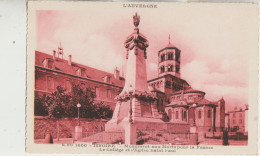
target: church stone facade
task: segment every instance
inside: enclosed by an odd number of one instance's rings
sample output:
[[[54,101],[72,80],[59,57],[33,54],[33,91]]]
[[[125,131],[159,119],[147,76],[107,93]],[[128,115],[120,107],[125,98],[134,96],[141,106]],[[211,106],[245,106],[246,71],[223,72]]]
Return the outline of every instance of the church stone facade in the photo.
[[[181,62],[181,51],[176,47],[170,43],[170,36],[169,38],[169,42],[167,46],[162,49],[158,51],[158,77],[148,81],[149,85],[156,94],[158,98],[157,104],[159,112],[163,113],[163,112],[167,113],[168,118],[170,123],[183,123],[190,124],[190,126],[196,126],[199,132],[203,132],[223,131],[225,127],[225,102],[223,98],[222,98],[217,101],[210,101],[205,98],[205,92],[198,90],[192,88],[188,82],[181,78],[181,70],[180,66]]]

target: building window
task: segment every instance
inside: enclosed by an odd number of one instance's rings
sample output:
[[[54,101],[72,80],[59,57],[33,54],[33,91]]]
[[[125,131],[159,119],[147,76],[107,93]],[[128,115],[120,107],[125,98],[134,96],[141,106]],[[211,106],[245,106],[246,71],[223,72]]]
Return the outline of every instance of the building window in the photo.
[[[198,95],[198,99],[202,99],[202,96],[200,95]]]
[[[171,72],[173,71],[173,65],[168,65],[168,71]]]
[[[236,120],[233,120],[233,124],[236,124]]]
[[[189,95],[188,98],[190,101],[192,99],[192,95]]]
[[[66,80],[65,85],[66,91],[71,92],[71,84],[69,80]]]
[[[201,119],[201,110],[199,110],[198,113],[198,118]]]
[[[162,54],[161,57],[161,62],[164,61],[165,61],[165,54]]]
[[[54,67],[54,62],[49,60],[48,63],[48,68],[53,69]]]
[[[95,89],[95,91],[96,97],[100,97],[99,89],[100,88],[96,86]]]
[[[178,52],[176,52],[176,57],[175,58],[176,62],[180,62],[180,53]]]
[[[177,96],[177,100],[181,99],[180,98],[180,96]]]
[[[177,64],[176,67],[176,73],[179,73],[180,68]]]
[[[240,119],[239,121],[240,125],[242,123],[242,119]]]
[[[168,60],[173,60],[173,53],[168,53]]]
[[[165,72],[165,70],[164,66],[161,66],[161,73]]]
[[[112,97],[111,92],[111,90],[109,89],[107,89],[107,98],[111,98]]]
[[[81,68],[78,68],[76,72],[77,75],[80,76],[81,76],[82,73]]]
[[[168,111],[168,115],[170,122],[172,119],[172,112],[170,108]]]
[[[173,96],[172,99],[173,102],[175,100],[175,96]]]
[[[187,115],[186,111],[184,111],[183,114],[183,119],[186,119]]]
[[[240,113],[239,116],[242,117],[242,113]]]
[[[47,80],[47,87],[49,90],[53,90],[54,88],[54,78],[53,77],[49,77],[48,75]]]
[[[176,119],[178,119],[179,115],[178,111],[176,111]]]
[[[233,115],[234,119],[236,116],[236,114],[234,112]]]
[[[211,118],[211,110],[208,110],[208,118]]]
[[[111,79],[109,78],[112,76],[109,75],[107,75],[103,78],[105,83],[111,83]]]

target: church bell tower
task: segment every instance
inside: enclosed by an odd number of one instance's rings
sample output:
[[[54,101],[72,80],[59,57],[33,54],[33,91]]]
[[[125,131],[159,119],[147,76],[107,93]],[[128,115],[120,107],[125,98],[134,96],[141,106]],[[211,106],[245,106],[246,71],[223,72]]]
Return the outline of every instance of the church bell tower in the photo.
[[[158,75],[159,77],[162,76],[169,74],[170,74],[179,78],[180,78],[181,74],[180,69],[180,63],[181,63],[180,59],[180,55],[181,51],[172,44],[171,45],[171,41],[170,34],[168,40],[168,45],[164,48],[159,51],[158,54]]]

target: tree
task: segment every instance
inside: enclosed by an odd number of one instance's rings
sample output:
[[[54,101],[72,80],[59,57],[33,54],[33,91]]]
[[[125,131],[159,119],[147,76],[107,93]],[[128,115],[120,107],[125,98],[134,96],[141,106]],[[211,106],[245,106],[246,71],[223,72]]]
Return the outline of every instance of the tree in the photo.
[[[35,103],[34,110],[34,115],[39,116],[46,116],[48,115],[47,106],[45,102],[46,100],[47,102],[49,97],[45,94],[41,96],[37,93],[35,94],[34,103]]]
[[[76,113],[74,112],[77,108],[76,107],[77,103],[80,103],[82,107],[81,108],[81,113],[82,117],[89,118],[95,118],[99,119],[103,118],[103,119],[107,118],[111,118],[113,113],[112,109],[108,105],[104,105],[104,103],[95,101],[96,94],[95,93],[90,87],[86,87],[86,88],[79,86],[81,85],[73,84],[72,87],[71,99],[71,103],[68,106],[69,109],[66,110],[70,113],[67,113],[73,115],[72,117],[73,117],[75,113],[77,116],[77,111]]]
[[[96,96],[94,91],[89,87],[83,87],[78,84],[72,84],[72,90],[69,94],[65,89],[60,86],[57,86],[56,90],[49,96],[45,95],[41,97],[37,94],[35,100],[35,108],[37,105],[37,108],[35,112],[41,112],[41,114],[47,115],[51,118],[55,118],[58,119],[64,117],[77,117],[78,111],[77,104],[79,103],[81,104],[80,113],[81,117],[88,118],[95,118],[100,119],[111,118],[113,114],[113,112],[110,106],[106,105],[105,106],[103,102],[96,102],[95,99]]]
[[[56,91],[52,92],[50,97],[46,100],[48,115],[51,119],[52,117],[56,118],[60,118],[65,117],[67,116],[66,111],[66,105],[70,102],[71,98],[71,96],[67,94],[66,93],[66,89],[64,89],[60,86],[57,86]]]

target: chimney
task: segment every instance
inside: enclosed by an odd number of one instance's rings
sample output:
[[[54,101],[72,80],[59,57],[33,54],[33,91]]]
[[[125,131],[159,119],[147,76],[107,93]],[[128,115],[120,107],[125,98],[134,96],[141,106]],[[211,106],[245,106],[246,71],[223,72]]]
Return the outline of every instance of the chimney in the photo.
[[[114,78],[117,80],[119,80],[120,72],[117,68],[117,66],[114,70]]]
[[[57,51],[53,50],[53,60],[56,60],[56,52]]]
[[[72,55],[67,56],[69,57],[68,63],[71,67],[72,63]]]

